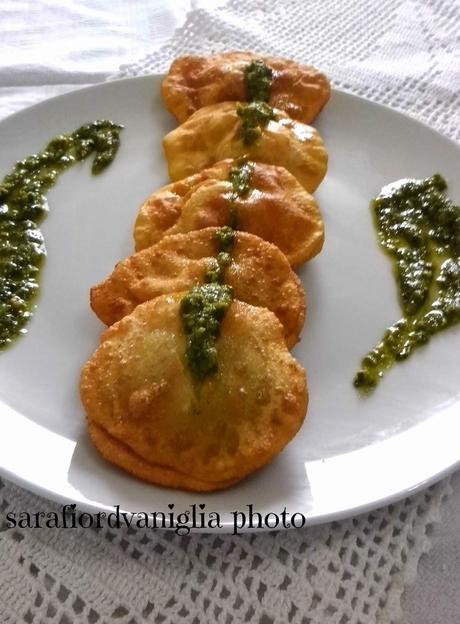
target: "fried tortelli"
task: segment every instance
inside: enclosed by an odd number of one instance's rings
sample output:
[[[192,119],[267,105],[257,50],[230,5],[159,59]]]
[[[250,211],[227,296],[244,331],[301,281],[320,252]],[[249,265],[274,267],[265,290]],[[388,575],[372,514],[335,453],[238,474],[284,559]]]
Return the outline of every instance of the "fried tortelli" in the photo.
[[[100,345],[83,368],[80,384],[81,397],[86,413],[90,435],[99,452],[109,461],[140,478],[159,485],[195,491],[211,491],[228,487],[264,465],[283,449],[298,431],[305,417],[308,397],[304,370],[290,354],[284,342],[281,324],[271,311],[234,300],[221,323],[221,334],[217,342],[218,371],[197,385],[184,360],[185,343],[180,314],[181,294],[163,296],[142,304],[103,334]]]
[[[187,177],[223,159],[240,157],[246,155],[250,160],[284,167],[291,172],[308,192],[313,192],[323,179],[327,169],[327,153],[322,140],[316,129],[300,122],[292,120],[286,113],[277,109],[273,110],[274,117],[261,129],[259,137],[250,144],[246,144],[243,139],[242,121],[238,113],[238,102],[225,102],[204,107],[195,112],[187,121],[164,137],[163,143],[170,179],[174,181]]]
[[[109,326],[131,312],[139,304],[164,294],[184,291],[205,282],[205,273],[215,260],[217,227],[166,237],[160,243],[141,251],[117,264],[111,275],[103,282],[91,289],[91,307],[98,317]],[[223,281],[232,287],[234,298],[254,305],[267,308],[276,314],[283,326],[283,332],[287,346],[291,347],[298,341],[305,317],[305,300],[300,281],[279,249],[256,236],[243,232],[236,232],[232,252],[232,262],[223,271]]]
[[[231,160],[225,160],[218,163],[211,168],[160,189],[146,200],[139,211],[134,228],[135,248],[139,250],[156,243],[166,235],[181,233],[213,226],[227,225],[232,211],[236,209],[238,229],[252,233],[278,246],[287,257],[291,265],[296,266],[310,259],[321,250],[324,239],[324,228],[321,214],[314,198],[304,190],[294,177],[285,168],[256,163],[252,163],[251,185],[248,194],[235,200],[232,194],[232,185],[228,180],[229,172],[235,162]]]
[[[275,57],[260,57],[248,52],[230,52],[206,57],[188,56],[179,58],[174,61],[162,85],[162,97],[167,108],[181,124],[185,121],[197,110],[207,105],[228,101],[247,101],[249,95],[243,70],[252,62],[262,61],[264,65],[272,70],[272,77],[268,101],[270,106],[283,110],[292,118],[310,124],[330,98],[330,86],[326,76],[311,66],[298,64],[294,61]]]
[[[234,162],[231,158],[220,162],[209,168],[165,186],[156,191],[146,199],[139,210],[134,227],[134,240],[136,252],[158,242],[165,234],[169,228],[173,227],[181,215],[184,198],[200,184],[207,179],[218,180],[227,180]]]

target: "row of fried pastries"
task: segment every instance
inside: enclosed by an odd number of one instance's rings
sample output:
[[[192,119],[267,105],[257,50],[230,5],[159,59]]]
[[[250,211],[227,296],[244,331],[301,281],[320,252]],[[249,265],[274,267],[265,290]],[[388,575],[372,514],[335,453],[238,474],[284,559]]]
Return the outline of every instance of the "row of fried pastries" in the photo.
[[[312,194],[326,173],[327,154],[317,130],[307,125],[327,101],[330,89],[325,77],[314,69],[282,59],[261,59],[270,69],[272,80],[268,104],[277,107],[255,141],[249,145],[242,139],[238,103],[245,100],[244,67],[255,59],[248,53],[230,53],[207,58],[187,57],[174,61],[161,90],[166,107],[183,123],[164,138],[163,144],[172,183],[155,192],[142,204],[134,226],[135,254],[117,264],[108,279],[91,289],[91,308],[109,328],[102,336],[100,346],[83,368],[80,387],[91,438],[104,458],[140,478],[156,484],[198,491],[210,491],[230,486],[271,460],[299,430],[305,416],[308,396],[304,371],[288,351],[298,340],[305,318],[305,300],[299,279],[291,268],[307,261],[321,250],[324,237],[322,217]],[[206,281],[207,271],[218,254],[217,233],[231,222],[236,208],[238,217],[230,261],[223,269],[224,283],[232,287],[233,299],[222,319],[216,349],[218,366],[216,372],[197,383],[186,364],[186,343],[181,316],[181,302],[185,293]],[[246,187],[235,193],[235,176],[244,162]]]

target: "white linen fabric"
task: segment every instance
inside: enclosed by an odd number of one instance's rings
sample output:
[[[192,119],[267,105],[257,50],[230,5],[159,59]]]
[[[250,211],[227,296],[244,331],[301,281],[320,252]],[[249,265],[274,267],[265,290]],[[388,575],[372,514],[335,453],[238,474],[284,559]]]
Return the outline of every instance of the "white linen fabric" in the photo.
[[[171,532],[125,529],[6,529],[5,517],[9,511],[58,510],[54,504],[5,481],[0,489],[0,622],[94,623],[99,622],[217,623],[385,624],[402,621],[401,596],[406,584],[414,580],[420,556],[430,548],[430,528],[439,518],[441,504],[451,491],[448,479],[399,503],[351,519],[302,530],[237,536],[195,535],[180,537]],[[183,53],[204,53],[232,49],[246,49],[289,56],[318,66],[330,76],[334,85],[409,113],[459,141],[460,137],[460,3],[447,0],[284,0],[232,0],[167,2],[83,0],[77,2],[4,0],[0,5],[0,117],[44,97],[106,78],[121,63],[125,63],[113,78],[165,71],[172,58]],[[434,595],[424,611],[411,609],[404,622],[455,624],[454,611],[445,608],[439,621],[429,615]],[[438,552],[438,567],[452,563],[460,549],[451,536],[449,553]],[[126,60],[140,56],[141,60],[129,65]]]
[[[118,0],[0,0],[0,118],[24,107],[75,88],[102,81],[124,61],[137,58],[156,46],[164,44],[184,20],[193,0],[137,0],[133,2]],[[213,5],[218,0],[208,0],[208,4]]]

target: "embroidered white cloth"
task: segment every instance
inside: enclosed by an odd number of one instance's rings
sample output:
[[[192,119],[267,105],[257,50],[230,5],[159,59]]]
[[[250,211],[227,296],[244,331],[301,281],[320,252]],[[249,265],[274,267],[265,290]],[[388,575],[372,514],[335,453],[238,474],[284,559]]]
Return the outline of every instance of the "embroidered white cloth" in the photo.
[[[402,620],[400,600],[406,584],[414,579],[420,555],[430,547],[429,528],[439,518],[441,503],[451,490],[447,480],[394,505],[352,519],[303,530],[238,536],[194,535],[179,538],[173,533],[144,530],[8,529],[0,532],[0,622],[94,623],[99,622],[189,624],[254,622],[262,624],[387,624]],[[74,85],[100,81],[126,58],[152,51],[137,62],[122,67],[118,77],[165,70],[174,56],[189,52],[200,53],[237,48],[282,54],[319,66],[331,77],[334,85],[405,111],[459,141],[460,137],[460,3],[449,0],[312,0],[248,0],[158,3],[149,11],[149,2],[105,3],[101,0],[62,3],[53,0],[31,3],[14,1],[1,6],[3,45],[6,39],[22,45],[0,60],[0,115]],[[7,482],[0,483],[0,520],[10,511],[58,510],[57,506]],[[16,34],[22,29],[17,7],[21,5],[31,41],[47,20],[63,27],[60,52],[44,36],[42,57]],[[85,22],[85,38],[78,28],[72,29],[72,20]],[[446,613],[438,624],[454,624]],[[422,621],[405,614],[404,622]],[[451,550],[458,552],[457,541]]]

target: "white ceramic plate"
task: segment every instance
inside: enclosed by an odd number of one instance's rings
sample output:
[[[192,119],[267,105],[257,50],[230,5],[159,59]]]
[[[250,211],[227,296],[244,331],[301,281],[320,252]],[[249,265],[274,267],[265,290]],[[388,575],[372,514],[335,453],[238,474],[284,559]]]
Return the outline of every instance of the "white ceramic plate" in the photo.
[[[10,117],[0,124],[0,175],[6,174],[16,160],[41,149],[51,137],[99,117],[125,124],[120,151],[111,167],[99,177],[91,178],[87,162],[68,171],[49,194],[50,213],[42,225],[48,252],[39,304],[26,335],[0,356],[0,464],[3,475],[34,491],[60,501],[75,500],[84,510],[107,510],[118,504],[126,511],[163,511],[172,503],[176,512],[187,510],[192,503],[205,503],[207,511],[218,511],[227,531],[232,525],[231,510],[247,510],[248,503],[261,513],[302,512],[312,524],[350,515],[399,498],[453,470],[460,461],[460,327],[441,334],[402,365],[395,366],[372,396],[362,399],[351,384],[361,357],[376,343],[385,328],[400,317],[390,263],[378,247],[368,203],[384,184],[402,177],[425,177],[439,171],[447,177],[450,195],[460,202],[460,147],[426,127],[392,110],[337,91],[317,123],[331,157],[328,175],[316,194],[325,217],[326,239],[323,254],[299,271],[308,299],[308,317],[295,354],[307,370],[310,393],[308,419],[288,448],[270,465],[229,490],[214,494],[196,495],[154,487],[136,480],[103,461],[88,441],[78,394],[78,378],[81,365],[95,348],[103,327],[88,307],[89,286],[106,277],[116,262],[132,252],[131,228],[139,204],[152,191],[168,181],[160,140],[174,125],[159,99],[160,78],[147,77],[104,84],[52,99]]]

